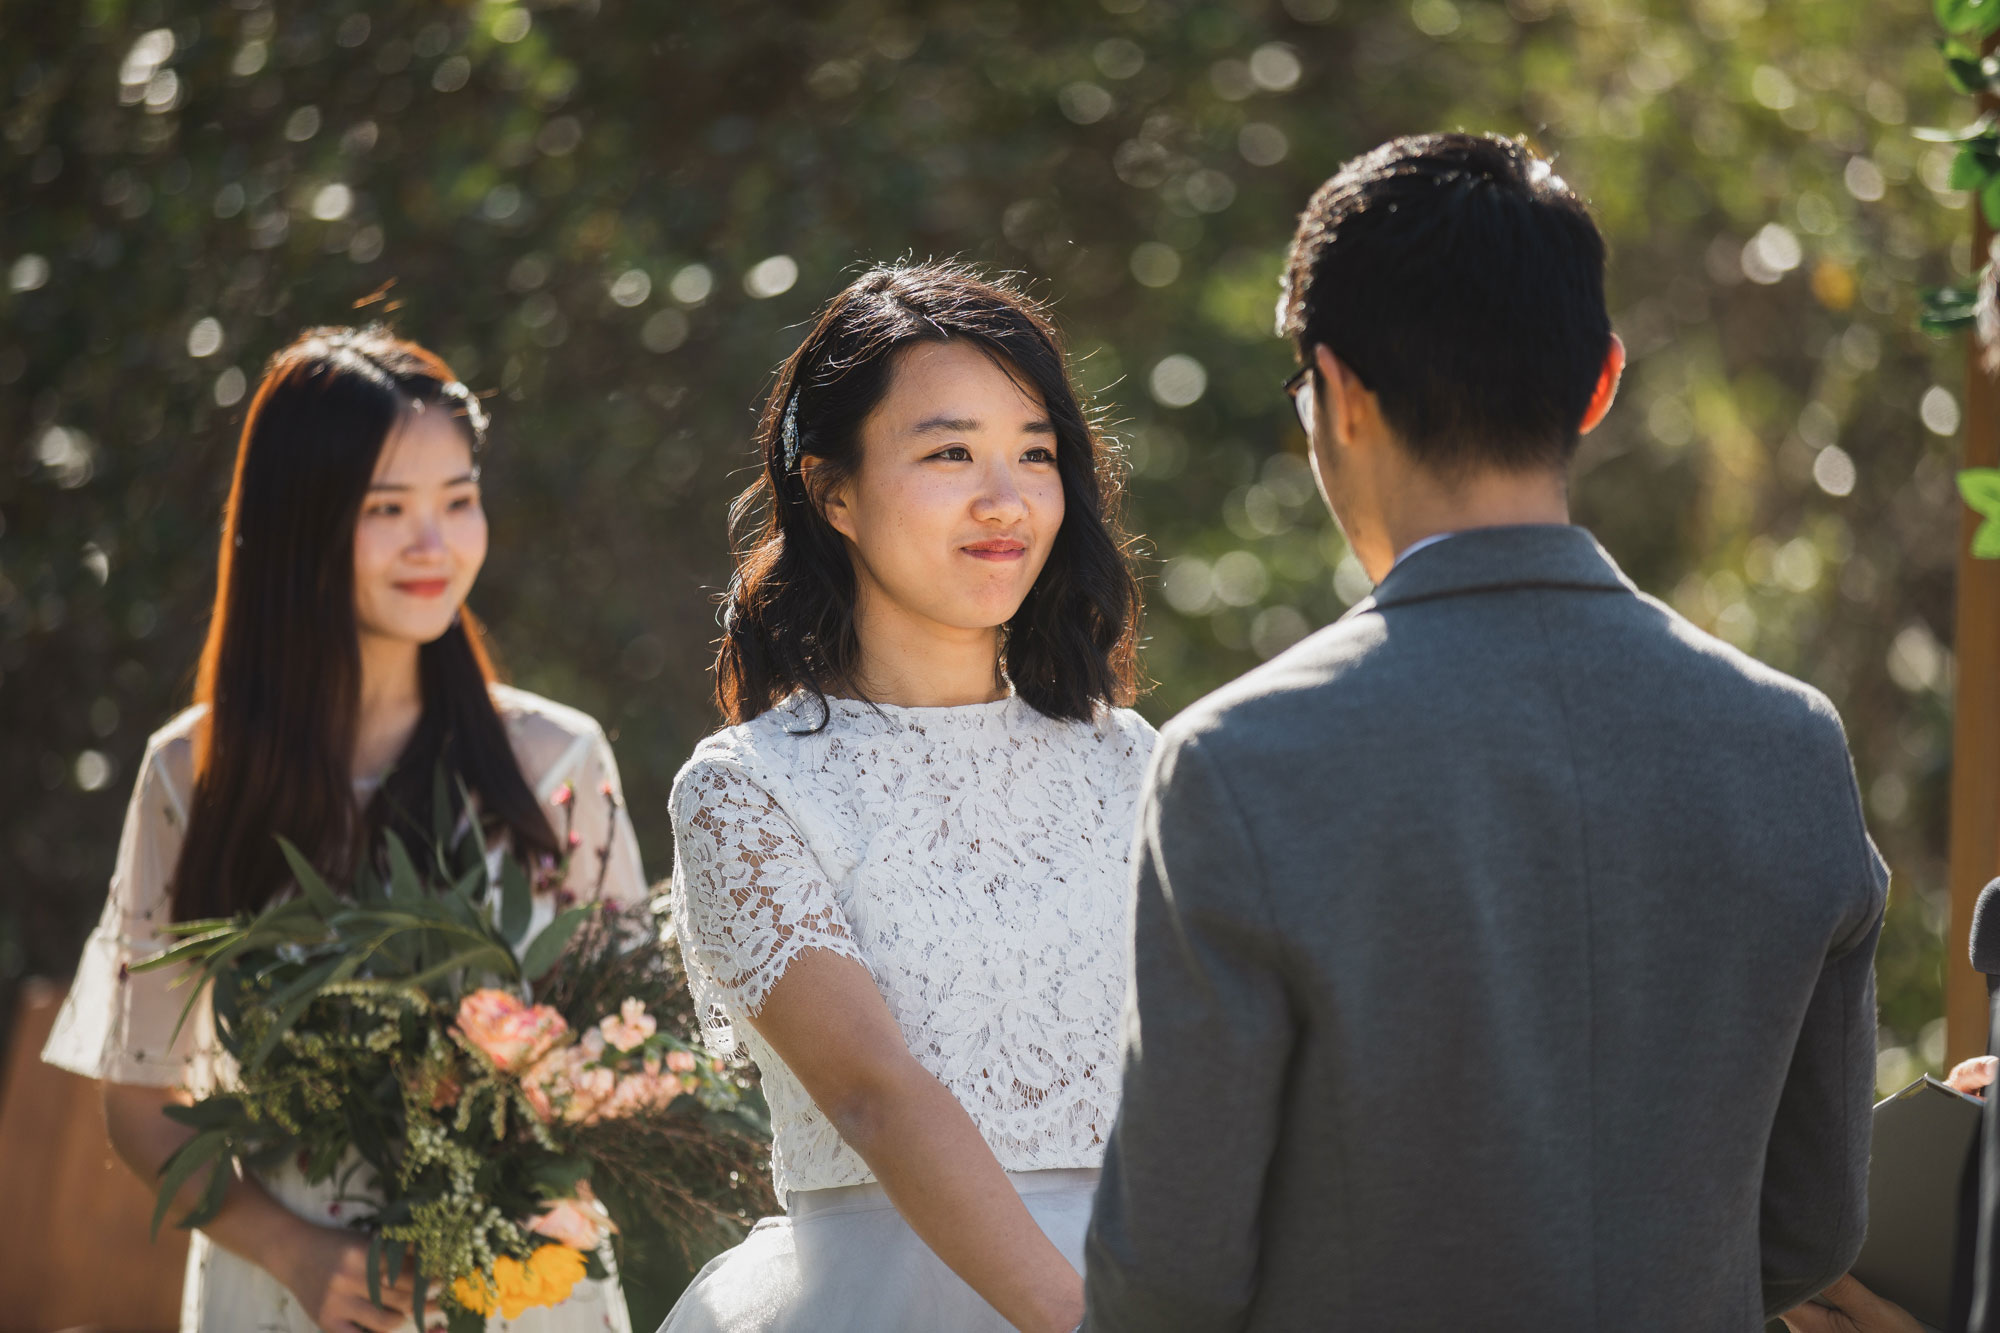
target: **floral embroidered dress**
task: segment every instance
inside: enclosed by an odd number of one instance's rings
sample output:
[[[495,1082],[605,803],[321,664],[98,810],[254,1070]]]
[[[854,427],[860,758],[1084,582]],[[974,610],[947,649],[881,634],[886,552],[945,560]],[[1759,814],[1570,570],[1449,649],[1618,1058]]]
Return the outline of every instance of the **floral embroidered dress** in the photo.
[[[757,1333],[795,1329],[1005,1329],[998,1316],[919,1241],[884,1199],[870,1172],[750,1023],[790,963],[815,948],[860,961],[871,973],[915,1058],[957,1097],[1049,1237],[1079,1266],[1091,1191],[1117,1109],[1129,931],[1128,859],[1137,799],[1155,733],[1130,710],[1102,710],[1094,723],[1056,721],[1014,697],[982,705],[912,709],[829,698],[827,726],[811,733],[820,709],[800,697],[704,740],[677,779],[672,800],[677,859],[670,906],[711,1050],[745,1049],[758,1065],[772,1117],[774,1182],[788,1215],[760,1222],[745,1243],[705,1267],[666,1323],[671,1333]]]
[[[166,971],[131,972],[131,965],[159,952],[171,942],[161,929],[171,920],[170,883],[179,854],[193,782],[193,737],[202,709],[187,709],[150,739],[130,802],[104,913],[85,946],[76,977],[42,1055],[51,1064],[106,1082],[160,1087],[179,1086],[200,1098],[229,1078],[205,997],[175,1036],[188,993]],[[566,783],[577,792],[576,848],[567,892],[597,893],[598,866],[604,866],[602,897],[622,905],[641,904],[650,896],[609,745],[598,723],[581,712],[521,690],[495,685],[492,692],[521,770],[559,831],[566,823],[554,800]],[[316,1333],[316,1327],[289,1290],[272,1275],[196,1233],[190,1247],[180,1333]],[[581,1282],[562,1306],[529,1310],[520,1319],[491,1318],[488,1330],[524,1333],[630,1333],[627,1312],[615,1279]],[[343,1190],[338,1179],[313,1185],[290,1166],[258,1178],[267,1191],[295,1215],[335,1227],[367,1213],[370,1201]],[[546,924],[558,908],[556,892],[538,896],[532,930]],[[608,783],[615,799],[615,811],[595,795]]]

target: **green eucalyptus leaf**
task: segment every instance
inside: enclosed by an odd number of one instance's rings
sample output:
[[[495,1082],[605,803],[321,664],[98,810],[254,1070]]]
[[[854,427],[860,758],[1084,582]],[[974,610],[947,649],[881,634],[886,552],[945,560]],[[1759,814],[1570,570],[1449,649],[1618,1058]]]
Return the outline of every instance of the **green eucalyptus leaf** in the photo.
[[[234,1096],[211,1096],[189,1106],[171,1102],[163,1108],[163,1112],[170,1120],[199,1129],[221,1129],[248,1123],[242,1100]]]
[[[339,901],[317,871],[290,840],[280,835],[277,840],[304,898],[322,917],[331,917],[339,911]]]
[[[1975,558],[2000,560],[2000,468],[1963,469],[1958,475],[1958,485],[1962,498],[1983,520],[1974,533],[1971,544],[1971,553]]]
[[[384,835],[390,867],[391,898],[405,906],[420,903],[427,897],[424,886],[406,846],[393,830],[385,830]]]
[[[434,769],[432,787],[432,806],[433,858],[441,875],[447,878],[451,877],[451,868],[447,859],[453,823],[453,819],[444,765],[441,760]]]
[[[220,1130],[208,1130],[191,1137],[171,1154],[162,1166],[155,1207],[151,1221],[150,1235],[156,1238],[161,1223],[182,1187],[206,1164],[219,1172],[227,1167],[228,1139]],[[198,1226],[209,1218],[196,1216],[202,1203],[198,1201],[194,1210],[176,1224],[182,1227]]]
[[[559,914],[529,943],[521,962],[521,973],[530,982],[538,980],[553,968],[572,937],[595,908],[594,903],[569,909]]]
[[[377,1305],[381,1305],[382,1274],[385,1266],[384,1239],[379,1230],[370,1235],[365,1266],[368,1295],[370,1300]]]
[[[532,892],[526,871],[518,857],[503,856],[500,875],[501,897],[500,930],[510,944],[519,947],[524,941],[533,913]]]

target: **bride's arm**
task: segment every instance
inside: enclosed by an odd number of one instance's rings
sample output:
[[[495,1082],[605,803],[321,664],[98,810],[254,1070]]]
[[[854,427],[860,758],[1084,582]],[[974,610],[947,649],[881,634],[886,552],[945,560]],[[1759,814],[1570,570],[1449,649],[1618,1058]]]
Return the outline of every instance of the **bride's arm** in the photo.
[[[863,1158],[914,1231],[944,1262],[1018,1329],[1039,1333],[1069,1333],[1083,1317],[1082,1279],[1037,1225],[972,1121],[953,1095],[915,1060],[868,971],[856,961],[825,950],[812,950],[791,963],[750,1022],[801,1083],[847,1144]]]
[[[366,1276],[367,1239],[355,1232],[316,1225],[296,1216],[275,1201],[255,1180],[244,1176],[233,1182],[217,1215],[201,1228],[211,1240],[272,1274],[296,1295],[310,1317],[327,1333],[389,1333],[403,1327],[413,1304],[413,1286],[407,1276],[381,1287],[382,1306],[368,1299]],[[181,1098],[172,1088],[106,1083],[101,1088],[109,1140],[120,1159],[149,1187],[157,1186],[163,1164],[195,1131],[165,1116],[165,1107]],[[169,1220],[183,1216],[197,1200],[206,1177],[199,1173],[182,1188],[168,1212]]]

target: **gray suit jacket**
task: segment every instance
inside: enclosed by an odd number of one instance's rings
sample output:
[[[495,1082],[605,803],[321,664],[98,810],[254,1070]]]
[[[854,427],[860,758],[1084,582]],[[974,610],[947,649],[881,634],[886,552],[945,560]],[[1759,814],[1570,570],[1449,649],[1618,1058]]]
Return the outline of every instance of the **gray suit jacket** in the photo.
[[[1755,1330],[1847,1269],[1863,1237],[1875,1042],[1872,960],[1888,877],[1866,834],[1840,722],[1824,696],[1709,637],[1633,587],[1586,531],[1565,526],[1472,530],[1412,555],[1344,619],[1187,711],[1163,729],[1142,805],[1136,852],[1136,931],[1122,1110],[1108,1148],[1087,1250],[1091,1333],[1203,1330],[1651,1330],[1682,1333]]]

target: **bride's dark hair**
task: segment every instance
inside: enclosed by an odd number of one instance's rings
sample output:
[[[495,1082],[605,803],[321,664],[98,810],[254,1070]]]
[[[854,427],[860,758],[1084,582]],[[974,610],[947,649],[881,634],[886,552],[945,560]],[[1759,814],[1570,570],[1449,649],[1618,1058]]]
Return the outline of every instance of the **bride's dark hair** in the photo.
[[[358,516],[384,443],[412,412],[443,412],[461,423],[476,453],[483,437],[484,415],[444,362],[426,349],[371,326],[314,328],[273,356],[246,415],[223,525],[214,610],[198,671],[194,701],[209,708],[195,731],[195,780],[185,836],[173,877],[173,916],[184,920],[259,910],[291,878],[276,838],[282,834],[327,873],[344,876],[383,827],[394,828],[422,861],[431,853],[434,776],[440,765],[474,794],[489,825],[508,831],[519,854],[556,854],[556,837],[521,773],[489,692],[493,674],[476,620],[466,607],[443,636],[419,648],[422,716],[401,757],[365,810],[358,808],[350,777],[360,692],[360,651],[354,604],[354,538]],[[461,802],[455,781],[446,795],[455,819]]]
[[[977,347],[1038,391],[1055,430],[1065,512],[1045,567],[1003,632],[1002,663],[1018,697],[1048,717],[1088,721],[1102,705],[1128,703],[1134,694],[1139,593],[1113,513],[1119,492],[1099,439],[1071,384],[1059,335],[1040,304],[1003,281],[987,280],[958,264],[933,261],[872,268],[830,301],[801,345],[781,367],[756,429],[763,469],[730,510],[737,569],[723,601],[723,635],[716,664],[716,701],[729,722],[746,722],[801,689],[819,705],[824,726],[827,689],[855,693],[859,649],[854,620],[856,582],[845,540],[826,519],[822,501],[859,467],[861,425],[887,392],[898,352],[915,344],[962,341]],[[807,455],[819,461],[809,474],[799,464]]]

